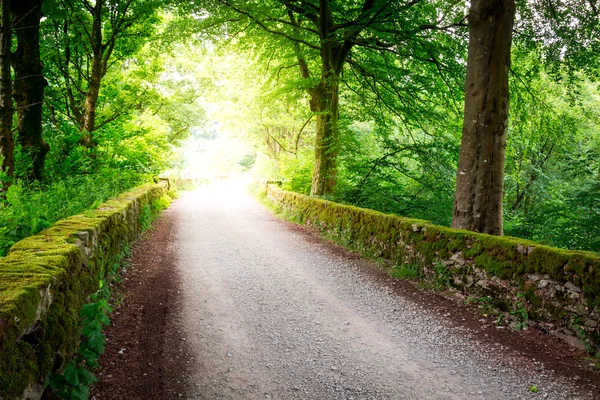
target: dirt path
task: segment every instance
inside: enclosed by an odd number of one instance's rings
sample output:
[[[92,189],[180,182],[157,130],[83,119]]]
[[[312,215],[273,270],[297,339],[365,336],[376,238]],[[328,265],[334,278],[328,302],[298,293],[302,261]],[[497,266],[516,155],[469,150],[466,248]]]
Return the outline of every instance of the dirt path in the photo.
[[[185,194],[171,206],[147,240],[137,247],[124,289],[127,298],[109,333],[109,352],[103,359],[102,382],[94,391],[97,399],[491,399],[571,399],[600,398],[600,376],[572,359],[569,349],[546,336],[497,330],[470,310],[450,304],[438,296],[417,292],[409,285],[383,277],[372,264],[319,239],[304,229],[278,220],[256,202],[230,184],[222,184]],[[540,390],[537,394],[529,392],[532,385]]]

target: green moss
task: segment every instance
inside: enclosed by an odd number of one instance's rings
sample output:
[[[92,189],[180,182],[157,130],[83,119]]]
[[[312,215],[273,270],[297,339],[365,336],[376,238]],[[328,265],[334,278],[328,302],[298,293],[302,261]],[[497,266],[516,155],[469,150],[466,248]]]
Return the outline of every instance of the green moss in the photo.
[[[493,236],[434,225],[426,221],[383,214],[379,212],[335,203],[285,191],[277,187],[269,186],[267,196],[275,206],[283,208],[291,215],[300,216],[297,220],[306,223],[307,221],[334,239],[370,256],[380,256],[400,265],[404,263],[406,258],[424,268],[429,268],[440,260],[446,260],[459,251],[467,261],[467,267],[451,271],[459,278],[465,280],[470,260],[489,275],[526,284],[526,274],[546,274],[553,280],[563,283],[569,281],[580,287],[590,308],[600,308],[600,255],[594,253],[556,249],[518,238]],[[542,305],[532,289],[524,291],[531,294],[528,298],[534,308]],[[555,313],[557,318],[565,317]]]
[[[37,235],[25,239],[15,244],[7,256],[0,260],[0,398],[10,399],[19,398],[31,383],[44,381],[47,374],[61,368],[77,351],[80,335],[80,323],[79,310],[97,288],[100,277],[100,260],[109,259],[122,250],[122,244],[134,238],[140,229],[135,211],[156,201],[164,205],[166,185],[145,185],[102,205],[96,210],[60,221]],[[87,234],[88,245],[92,245],[92,237],[96,242],[95,257],[84,263],[82,251],[76,244],[86,237],[80,233]],[[48,289],[53,301],[36,323],[41,296]]]
[[[8,337],[4,337],[0,336],[0,354],[3,354],[0,358],[0,385],[1,393],[7,398],[16,398],[22,394],[25,388],[29,386],[30,382],[35,381],[35,378],[38,374],[38,367],[36,361],[35,352],[32,345],[23,341],[10,341]]]

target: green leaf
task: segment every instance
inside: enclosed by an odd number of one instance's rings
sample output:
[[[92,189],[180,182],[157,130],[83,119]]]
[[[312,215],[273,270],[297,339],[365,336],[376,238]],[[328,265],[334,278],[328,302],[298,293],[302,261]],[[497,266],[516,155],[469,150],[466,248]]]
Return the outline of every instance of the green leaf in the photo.
[[[85,304],[82,308],[81,312],[81,316],[86,317],[94,317],[98,311],[98,307],[96,303],[91,303],[89,304]]]
[[[57,391],[63,389],[66,383],[65,377],[62,375],[52,375],[49,380],[49,385],[52,389]]]
[[[95,351],[100,354],[104,353],[105,344],[106,340],[104,335],[99,331],[94,331],[87,337],[88,341],[88,345],[90,349]]]
[[[94,319],[94,320],[90,322],[85,326],[82,329],[82,335],[86,337],[89,337],[97,334],[101,332],[102,327],[99,321],[98,321]]]
[[[79,380],[85,385],[89,385],[97,382],[98,380],[92,373],[85,368],[81,367],[77,369],[77,371],[79,376]]]
[[[88,344],[85,344],[80,347],[79,354],[85,359],[86,365],[87,365],[92,368],[96,368],[98,365],[98,360],[99,354],[95,351],[91,349],[86,345]]]
[[[110,324],[110,320],[108,316],[106,315],[100,315],[98,319],[102,325],[107,326]]]
[[[70,362],[66,367],[63,374],[65,379],[69,384],[73,386],[77,386],[80,384],[79,377],[77,370],[74,363]]]
[[[96,357],[91,357],[93,358],[86,359],[86,365],[91,368],[98,368],[99,366],[98,358]]]
[[[529,391],[533,393],[537,393],[539,392],[539,388],[537,386],[533,385],[531,385],[529,389]]]
[[[90,389],[89,391],[89,386],[79,386],[72,392],[70,397],[68,398],[71,400],[87,400],[89,399]]]

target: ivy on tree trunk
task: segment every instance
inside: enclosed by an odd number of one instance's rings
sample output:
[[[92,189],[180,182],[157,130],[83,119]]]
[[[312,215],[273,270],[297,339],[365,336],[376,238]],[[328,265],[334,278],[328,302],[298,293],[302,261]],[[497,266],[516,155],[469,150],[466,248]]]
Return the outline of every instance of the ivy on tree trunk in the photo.
[[[338,131],[339,105],[338,95],[339,85],[335,76],[335,83],[327,85],[325,88],[314,91],[318,94],[313,94],[311,104],[315,104],[312,110],[317,113],[314,163],[311,190],[311,195],[320,196],[331,193],[337,182],[337,165],[339,137]]]
[[[514,0],[472,0],[469,15],[469,45],[465,89],[465,107],[463,131],[459,159],[453,214],[452,227],[496,235],[503,235],[502,205],[504,192],[504,166],[509,104],[508,77],[510,66],[510,55],[515,9]]]
[[[319,87],[309,90],[311,97],[311,111],[317,113],[314,163],[311,188],[311,195],[321,196],[332,193],[337,181],[338,136],[339,102],[338,96],[339,90],[339,73],[349,50],[342,56],[340,55],[341,45],[333,40],[333,18],[329,2],[325,0],[321,0],[318,18],[318,30],[321,41],[321,47],[320,51],[322,66],[321,77]]]
[[[289,2],[285,3],[291,23],[298,31],[301,27],[298,18],[306,18],[315,24],[315,28],[312,32],[318,34],[320,45],[316,48],[320,51],[321,71],[320,81],[317,87],[309,88],[311,111],[317,114],[313,174],[310,194],[314,196],[320,196],[332,193],[337,182],[337,169],[339,145],[339,133],[338,129],[339,111],[339,84],[341,71],[360,34],[367,26],[373,22],[372,17],[375,2],[371,0],[365,0],[362,5],[362,11],[355,20],[347,22],[344,26],[335,24],[330,0],[320,0],[318,5],[300,5]],[[303,41],[299,40],[294,43],[301,75],[305,79],[310,79],[311,75],[306,61],[303,57],[300,48]],[[339,31],[345,29],[344,35],[340,37]]]

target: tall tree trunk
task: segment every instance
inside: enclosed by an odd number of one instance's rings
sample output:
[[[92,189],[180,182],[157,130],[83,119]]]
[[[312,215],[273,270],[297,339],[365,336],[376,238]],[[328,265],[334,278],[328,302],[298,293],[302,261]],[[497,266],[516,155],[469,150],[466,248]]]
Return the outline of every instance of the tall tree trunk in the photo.
[[[313,111],[317,112],[316,129],[316,136],[314,156],[314,163],[311,190],[311,195],[316,196],[320,196],[332,193],[337,181],[337,164],[339,141],[338,127],[339,111],[339,102],[338,97],[339,85],[336,78],[335,81],[323,86],[317,90],[312,99],[311,104]]]
[[[41,180],[44,168],[45,157],[49,150],[48,144],[42,138],[42,108],[44,97],[44,90],[47,85],[42,73],[43,68],[40,57],[40,25],[42,0],[13,0],[11,5],[15,23],[14,28],[17,39],[17,48],[12,61],[15,74],[14,97],[17,106],[18,122],[17,128],[18,134],[18,141],[24,151],[30,158],[30,164],[25,172],[29,180]]]
[[[457,177],[457,181],[453,213],[452,227],[497,235],[503,235],[502,205],[504,192],[504,166],[509,103],[508,80],[512,34],[515,12],[515,0],[472,0],[469,15],[469,45],[465,89],[465,114]]]
[[[332,193],[337,181],[337,165],[339,136],[338,131],[339,109],[339,78],[338,74],[344,60],[340,60],[337,66],[334,58],[336,49],[336,44],[330,30],[333,24],[333,18],[329,0],[320,0],[319,21],[319,35],[321,39],[321,60],[322,64],[320,86],[312,91],[311,102],[311,110],[317,113],[315,151],[312,181],[310,194],[314,196],[320,196]]]
[[[101,83],[104,73],[103,54],[104,52],[102,40],[102,12],[103,0],[97,0],[92,13],[92,32],[91,36],[92,56],[90,77],[88,90],[86,94],[83,116],[82,137],[80,143],[87,148],[91,148],[96,146],[96,142],[93,133],[96,128],[96,112]]]
[[[377,2],[373,0],[363,0],[361,13],[354,21],[335,26],[331,4],[332,0],[319,0],[318,12],[315,4],[309,2],[310,6],[305,9],[305,4],[293,2],[285,2],[291,23],[299,33],[301,27],[300,18],[306,18],[314,23],[320,40],[321,75],[320,82],[318,86],[307,89],[311,97],[310,102],[311,111],[317,114],[315,152],[311,189],[310,195],[322,196],[332,193],[337,182],[337,161],[339,150],[339,82],[344,63],[355,45],[360,34],[364,28],[374,22],[374,8]],[[292,39],[294,48],[297,56],[301,77],[307,80],[311,78],[310,70],[301,50],[301,44],[305,41]],[[392,2],[380,3],[380,12],[387,8]],[[343,26],[344,35],[340,35]],[[298,13],[298,18],[293,13]]]
[[[0,54],[0,158],[2,159],[1,172],[9,178],[0,182],[0,192],[5,192],[11,184],[11,179],[14,174],[14,141],[12,130],[13,115],[14,111],[12,101],[11,58],[12,29],[11,24],[10,0],[1,0]]]

